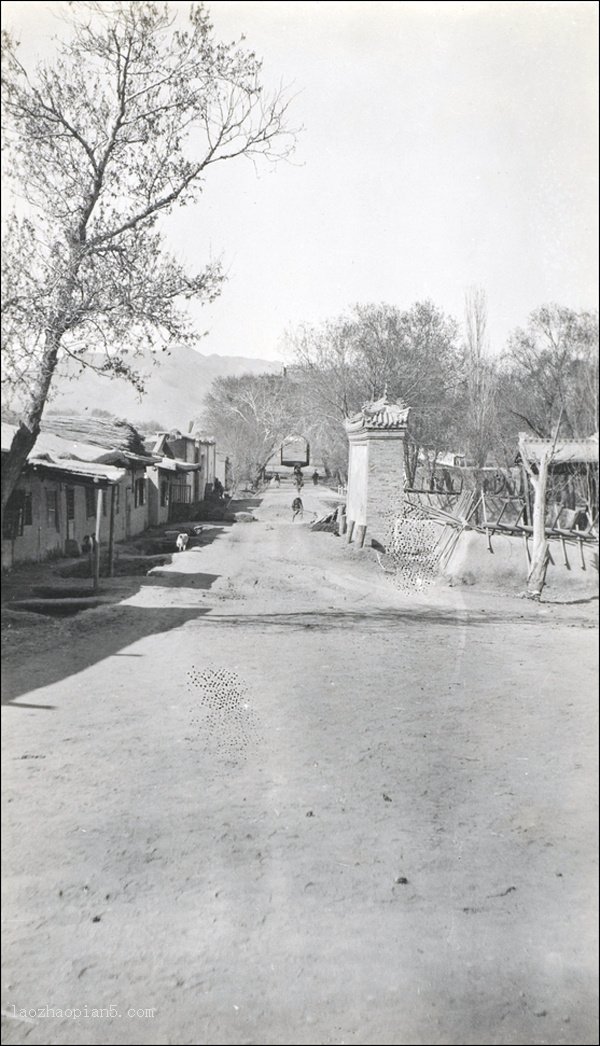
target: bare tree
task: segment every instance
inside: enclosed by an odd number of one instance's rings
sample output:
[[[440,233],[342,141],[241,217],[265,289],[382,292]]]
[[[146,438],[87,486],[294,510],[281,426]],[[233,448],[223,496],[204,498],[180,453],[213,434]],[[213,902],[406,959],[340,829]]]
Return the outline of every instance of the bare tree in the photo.
[[[280,92],[268,99],[260,82],[261,65],[252,52],[216,42],[205,6],[191,5],[188,26],[177,28],[170,5],[128,0],[117,4],[76,2],[71,7],[70,36],[56,44],[56,58],[30,72],[20,63],[16,41],[3,35],[3,109],[7,146],[5,172],[23,198],[8,221],[4,249],[3,339],[6,381],[22,402],[21,420],[2,475],[3,508],[39,433],[40,421],[59,359],[66,355],[90,366],[89,349],[101,349],[100,371],[141,384],[129,357],[136,345],[162,348],[191,334],[181,305],[187,298],[208,302],[218,294],[223,276],[217,264],[190,273],[165,250],[163,219],[175,209],[198,202],[208,170],[218,164],[241,156],[278,158],[290,151],[294,137],[286,128],[287,101]]]
[[[356,305],[348,314],[319,328],[304,328],[288,335],[288,341],[306,386],[314,417],[326,418],[331,428],[331,443],[343,445],[347,457],[347,447],[343,426],[344,418],[360,408],[365,401],[379,397],[387,387],[389,396],[401,399],[413,407],[410,436],[405,443],[407,478],[413,484],[420,450],[426,446],[438,450],[448,445],[456,417],[456,406],[460,383],[459,356],[456,340],[458,326],[430,302],[416,303],[406,311],[386,304]]]
[[[502,382],[505,416],[512,420],[512,428],[526,426],[533,434],[550,439],[560,416],[563,433],[567,436],[587,436],[598,429],[598,316],[591,312],[579,312],[556,305],[548,305],[531,312],[526,327],[515,330],[511,336],[504,364]],[[504,428],[511,428],[510,419]]]
[[[310,439],[311,445],[330,471],[344,477],[347,471],[348,449],[343,420],[359,407],[365,398],[364,389],[356,370],[355,348],[352,342],[351,325],[347,318],[325,322],[320,328],[302,324],[297,330],[288,330],[285,335],[285,347],[296,362],[287,369],[287,378],[292,390],[291,400],[293,404],[295,429]]]
[[[477,470],[485,466],[488,455],[494,443],[496,424],[495,398],[496,388],[495,370],[489,356],[489,342],[487,330],[487,301],[485,291],[478,287],[471,287],[465,292],[464,350],[465,399],[463,439],[464,448]]]
[[[234,486],[243,481],[256,483],[267,463],[290,430],[291,412],[289,402],[289,386],[284,376],[274,375],[249,375],[227,376],[215,380],[205,400],[201,423],[214,434],[220,446],[230,457]]]

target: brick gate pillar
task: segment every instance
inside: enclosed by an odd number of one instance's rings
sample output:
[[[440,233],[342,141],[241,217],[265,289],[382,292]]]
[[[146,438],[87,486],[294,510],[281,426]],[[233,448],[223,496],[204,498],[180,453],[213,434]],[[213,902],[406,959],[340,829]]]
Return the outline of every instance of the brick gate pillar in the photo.
[[[348,492],[347,501],[348,541],[364,542],[367,528],[369,539],[384,543],[391,513],[401,509],[404,496],[404,445],[410,408],[402,404],[389,402],[386,391],[380,399],[364,406],[360,412],[346,420],[345,426],[349,444]]]

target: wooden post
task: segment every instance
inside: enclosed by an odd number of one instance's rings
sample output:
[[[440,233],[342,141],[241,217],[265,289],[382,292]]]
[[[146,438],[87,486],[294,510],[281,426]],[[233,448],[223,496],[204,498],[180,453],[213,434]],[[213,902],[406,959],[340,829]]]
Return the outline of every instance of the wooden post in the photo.
[[[571,569],[567,554],[566,543],[564,537],[562,534],[560,538],[563,555],[563,560],[565,567],[569,570]]]
[[[540,456],[537,476],[531,475],[531,480],[534,491],[534,498],[532,524],[533,529],[531,563],[527,586],[527,591],[530,598],[539,599],[544,586],[546,573],[549,560],[549,550],[545,527],[546,493],[548,470],[551,455],[547,452],[543,452]]]
[[[115,501],[116,487],[114,484],[111,489],[110,513],[109,526],[108,551],[108,564],[107,573],[109,577],[112,577],[114,573],[114,534],[115,512]]]
[[[488,549],[490,553],[493,553],[493,549],[491,541],[490,532],[488,524],[487,514],[485,502],[485,495],[482,489],[481,496],[481,500],[484,524],[484,528],[486,533],[487,543]]]
[[[354,520],[347,520],[347,528],[346,539],[347,543],[351,543],[355,524]]]
[[[95,523],[94,546],[93,579],[93,590],[95,594],[99,589],[100,563],[100,532],[102,513],[102,503],[103,493],[102,488],[98,488],[96,492],[96,516]]]
[[[356,532],[358,544],[359,548],[363,548],[367,529],[366,525],[359,525]]]
[[[521,467],[523,489],[523,493],[527,517],[526,521],[528,525],[532,525],[532,508],[528,473],[523,463],[522,462]]]
[[[579,537],[578,542],[580,557],[581,569],[586,571],[586,565],[583,546],[583,541]]]

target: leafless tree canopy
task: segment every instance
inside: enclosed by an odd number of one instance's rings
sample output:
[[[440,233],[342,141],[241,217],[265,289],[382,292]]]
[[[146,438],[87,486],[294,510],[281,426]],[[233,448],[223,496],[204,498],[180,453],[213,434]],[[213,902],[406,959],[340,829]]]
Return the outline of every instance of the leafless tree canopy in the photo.
[[[282,91],[269,98],[261,85],[261,65],[254,54],[237,45],[216,42],[205,6],[193,4],[187,25],[178,27],[169,6],[137,1],[114,4],[74,2],[68,38],[57,42],[55,58],[30,72],[20,63],[16,42],[3,36],[3,110],[6,146],[5,172],[14,187],[16,205],[8,221],[4,246],[3,331],[6,380],[23,405],[22,423],[3,487],[4,500],[34,441],[59,356],[66,354],[90,365],[89,349],[101,350],[99,369],[140,383],[130,358],[137,345],[160,347],[191,335],[181,303],[190,298],[210,302],[219,292],[223,276],[218,263],[190,272],[164,249],[163,220],[175,208],[197,204],[210,168],[238,157],[277,159],[290,153],[295,138],[287,126],[288,102]]]

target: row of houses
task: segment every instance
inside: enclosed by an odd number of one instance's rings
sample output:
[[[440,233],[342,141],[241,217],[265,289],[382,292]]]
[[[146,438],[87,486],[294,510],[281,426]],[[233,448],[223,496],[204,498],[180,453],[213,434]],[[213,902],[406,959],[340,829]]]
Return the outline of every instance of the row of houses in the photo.
[[[200,502],[212,493],[217,476],[224,484],[226,463],[218,458],[215,439],[198,432],[160,432],[142,436],[130,423],[105,418],[51,415],[46,420],[5,511],[2,540],[2,566],[7,569],[19,562],[40,561],[52,556],[80,554],[87,536],[92,535],[99,524],[100,543],[126,541],[151,526],[193,518]],[[1,433],[2,456],[8,452],[15,432],[15,426],[3,422]]]

